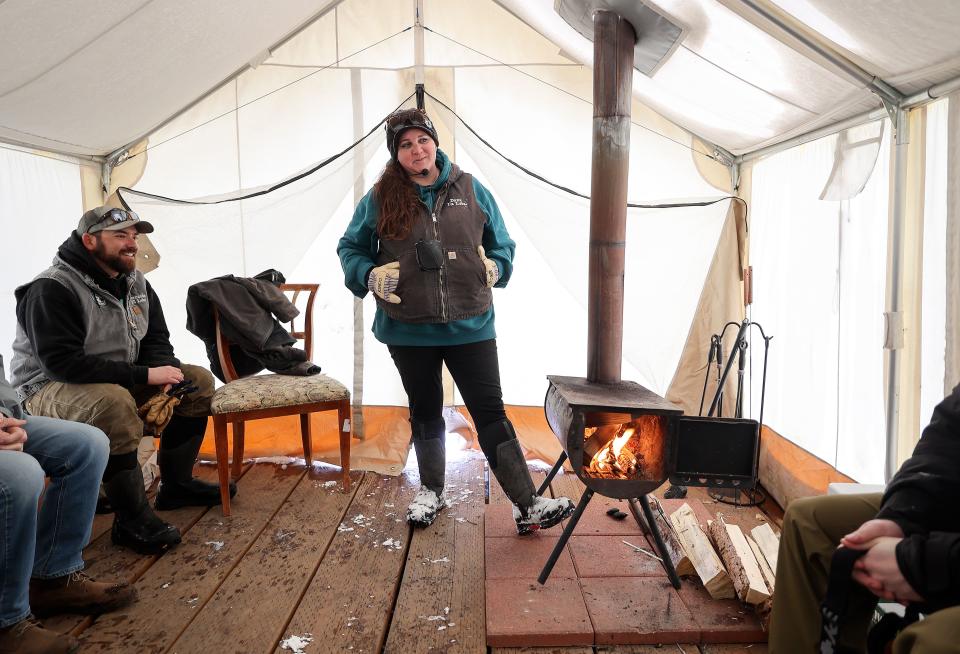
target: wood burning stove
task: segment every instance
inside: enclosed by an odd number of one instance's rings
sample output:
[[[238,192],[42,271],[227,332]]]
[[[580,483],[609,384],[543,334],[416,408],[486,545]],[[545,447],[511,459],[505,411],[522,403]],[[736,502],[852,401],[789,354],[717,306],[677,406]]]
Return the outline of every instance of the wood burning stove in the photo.
[[[678,589],[680,583],[645,496],[668,480],[689,485],[717,486],[742,484],[744,488],[755,485],[759,430],[757,421],[724,421],[686,418],[678,407],[636,383],[621,379],[627,192],[634,52],[638,37],[633,25],[642,26],[651,10],[642,3],[623,3],[621,9],[631,14],[632,22],[598,5],[593,17],[594,60],[592,177],[591,182],[587,346],[587,379],[552,376],[545,402],[546,419],[565,450],[538,491],[540,495],[568,458],[586,489],[538,579],[543,585],[594,493],[629,500],[631,511],[642,527],[652,535],[672,584]]]
[[[627,499],[635,519],[653,538],[671,582],[679,589],[679,581],[656,525],[646,496],[668,480],[690,486],[754,488],[757,477],[759,424],[752,420],[687,417],[680,408],[635,382],[621,381],[610,384],[599,384],[577,377],[547,376],[550,383],[545,400],[546,420],[564,448],[563,452],[538,491],[542,494],[567,459],[586,489],[539,578],[540,584],[545,583],[557,559],[594,493],[617,499]]]

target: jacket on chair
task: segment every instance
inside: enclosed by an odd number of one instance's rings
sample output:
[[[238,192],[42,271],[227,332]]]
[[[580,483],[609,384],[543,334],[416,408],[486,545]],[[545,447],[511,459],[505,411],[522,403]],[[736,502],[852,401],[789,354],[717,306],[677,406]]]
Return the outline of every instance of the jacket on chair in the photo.
[[[214,307],[219,312],[222,333],[230,342],[230,356],[239,377],[249,376],[266,369],[279,374],[298,375],[312,375],[320,372],[320,367],[308,361],[305,350],[294,347],[296,341],[280,323],[290,321],[301,313],[279,288],[284,276],[270,269],[250,279],[226,275],[189,286],[186,304],[187,314],[187,329],[204,341],[212,371],[221,381],[225,381],[217,349]]]

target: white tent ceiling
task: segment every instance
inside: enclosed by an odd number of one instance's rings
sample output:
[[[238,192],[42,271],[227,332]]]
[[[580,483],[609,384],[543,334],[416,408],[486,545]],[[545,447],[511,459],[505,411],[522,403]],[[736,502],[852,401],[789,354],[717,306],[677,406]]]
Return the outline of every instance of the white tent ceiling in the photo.
[[[679,125],[735,154],[747,152],[881,106],[864,81],[788,34],[792,29],[907,96],[960,75],[960,2],[948,0],[644,0],[686,29],[683,42],[651,79],[636,73],[634,87],[638,98]],[[0,0],[0,140],[72,154],[103,155],[142,137],[251,63],[260,62],[270,49],[335,4],[337,0],[286,0],[269,4],[254,0],[202,3],[179,0],[154,0],[38,3],[34,0]],[[592,59],[592,45],[555,14],[552,0],[498,0],[501,4],[550,39],[564,54],[586,64]],[[443,11],[443,3],[431,3],[433,16]],[[773,22],[755,8],[776,16]]]
[[[197,3],[190,0],[99,0],[95,2],[16,0],[0,0],[0,135],[3,140],[71,154],[105,154],[143,136],[242,69],[276,43],[299,30],[336,0],[285,0],[268,4],[259,0]]]

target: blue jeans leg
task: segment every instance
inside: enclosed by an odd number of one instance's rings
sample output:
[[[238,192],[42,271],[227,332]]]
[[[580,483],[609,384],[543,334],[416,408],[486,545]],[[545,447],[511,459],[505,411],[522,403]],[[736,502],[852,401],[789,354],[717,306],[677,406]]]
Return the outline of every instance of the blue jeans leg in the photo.
[[[32,456],[17,451],[0,450],[0,629],[21,621],[30,614],[29,599],[29,581],[33,564],[37,517],[37,504],[44,485],[44,474],[40,466]]]
[[[35,555],[32,576],[36,578],[51,578],[60,577],[83,568],[82,549],[89,540],[98,494],[99,486],[109,453],[109,440],[101,430],[86,424],[39,416],[28,416],[24,428],[29,436],[23,450],[35,458],[50,479],[38,516]]]

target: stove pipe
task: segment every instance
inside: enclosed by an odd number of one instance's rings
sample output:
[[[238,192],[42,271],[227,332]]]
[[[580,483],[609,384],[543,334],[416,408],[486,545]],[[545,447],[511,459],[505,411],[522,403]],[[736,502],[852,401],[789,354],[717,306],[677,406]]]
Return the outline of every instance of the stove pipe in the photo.
[[[631,115],[632,81],[636,37],[632,25],[615,12],[599,9],[594,15],[594,112],[590,220],[587,378],[590,382],[611,384],[621,381],[626,214]]]

